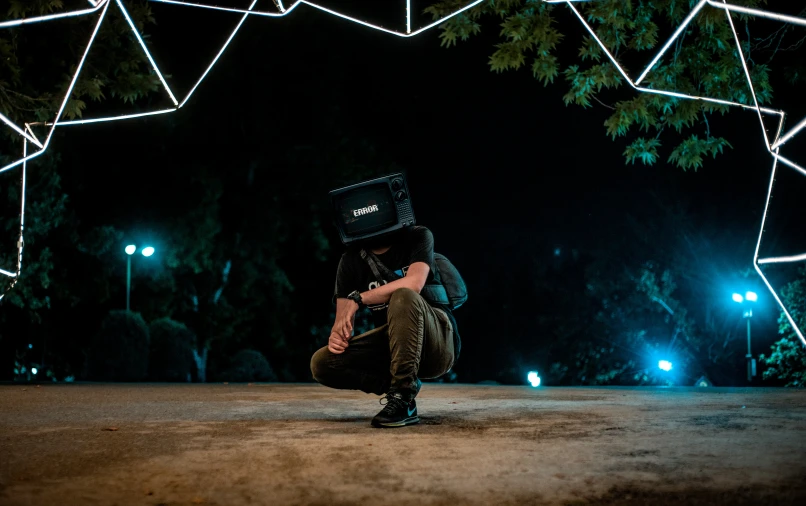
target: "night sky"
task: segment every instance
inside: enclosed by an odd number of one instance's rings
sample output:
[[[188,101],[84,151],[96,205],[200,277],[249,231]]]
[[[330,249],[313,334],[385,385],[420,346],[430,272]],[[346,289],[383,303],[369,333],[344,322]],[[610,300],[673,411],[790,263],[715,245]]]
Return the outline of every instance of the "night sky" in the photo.
[[[653,192],[672,202],[686,203],[713,226],[742,231],[747,237],[737,249],[725,252],[724,263],[751,266],[772,163],[763,145],[756,114],[738,111],[711,121],[712,132],[727,137],[735,148],[698,171],[685,172],[662,161],[654,166],[626,165],[621,154],[627,142],[607,138],[603,124],[610,111],[599,106],[588,109],[563,105],[564,82],[545,88],[531,77],[529,69],[494,75],[487,65],[498,28],[487,22],[481,35],[450,49],[440,48],[437,29],[407,40],[379,33],[303,6],[284,19],[249,18],[221,60],[184,108],[173,114],[138,120],[66,128],[52,149],[70,145],[63,155],[64,179],[81,180],[82,192],[70,197],[75,206],[121,228],[160,236],[160,223],[177,211],[173,196],[184,182],[171,176],[171,168],[194,161],[224,173],[235,164],[258,160],[259,170],[277,173],[277,184],[283,185],[283,146],[331,134],[367,139],[378,151],[377,163],[406,170],[418,222],[434,231],[437,251],[446,254],[461,270],[470,288],[470,302],[456,313],[465,343],[483,343],[495,336],[482,335],[469,324],[469,315],[483,313],[493,320],[499,308],[474,302],[473,287],[487,274],[508,269],[517,272],[519,259],[526,250],[538,256],[584,248],[615,234],[623,214],[651,206]],[[158,26],[150,28],[153,54],[179,98],[188,91],[239,19],[239,15],[152,3]],[[770,212],[769,238],[760,256],[792,255],[806,251],[800,209],[806,178],[782,168]],[[365,19],[404,29],[405,2],[321,2]],[[339,250],[337,231],[328,227],[329,239],[335,244],[333,261],[312,275],[321,276],[320,289],[307,295],[327,312]],[[582,31],[577,21],[560,9],[557,16],[565,36],[561,67],[572,63]],[[778,311],[755,276],[749,280],[765,302],[757,318],[760,335],[773,339]],[[799,103],[783,85],[776,88],[776,105],[792,109]],[[806,163],[803,144],[794,140],[782,154]],[[111,106],[90,104],[84,117],[100,116]],[[630,89],[602,96],[610,103],[633,95]],[[325,195],[299,195],[299,206],[322,201]],[[153,109],[171,106],[167,98],[153,98]],[[728,297],[733,287],[721,285],[713,294]],[[258,8],[272,9],[270,1],[259,1]],[[413,27],[430,21],[419,14]],[[671,138],[666,142],[663,161],[670,151]],[[221,5],[243,5],[249,2],[217,2]],[[428,4],[414,1],[416,13]],[[115,104],[121,112],[135,112]]]

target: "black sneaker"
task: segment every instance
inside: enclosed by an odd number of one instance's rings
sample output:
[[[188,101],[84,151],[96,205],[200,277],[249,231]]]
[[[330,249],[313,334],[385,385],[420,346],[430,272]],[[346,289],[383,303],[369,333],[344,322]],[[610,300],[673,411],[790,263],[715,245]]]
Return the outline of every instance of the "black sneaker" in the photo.
[[[386,401],[385,407],[373,419],[371,423],[373,427],[384,428],[401,427],[418,423],[420,420],[417,414],[416,403],[414,399],[407,401],[398,393],[389,393],[378,402]]]

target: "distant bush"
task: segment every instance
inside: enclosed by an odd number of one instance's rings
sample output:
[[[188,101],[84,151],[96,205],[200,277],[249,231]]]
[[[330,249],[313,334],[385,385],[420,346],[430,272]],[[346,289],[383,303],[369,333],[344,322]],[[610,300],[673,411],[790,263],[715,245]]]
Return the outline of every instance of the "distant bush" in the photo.
[[[140,314],[122,310],[118,310],[110,312],[101,325],[100,331],[96,334],[88,351],[87,362],[88,379],[98,381],[139,381],[147,379],[149,352],[149,329]]]
[[[767,367],[762,374],[764,379],[782,383],[788,387],[806,387],[806,353],[795,331],[791,326],[785,314],[781,312],[778,319],[779,327],[779,334],[784,337],[772,345],[769,356],[762,354],[759,359],[761,364]],[[783,287],[781,293],[784,304],[788,307],[790,314],[795,321],[803,322],[806,315],[806,266],[798,269],[798,277]]]
[[[262,353],[255,350],[241,350],[233,356],[230,362],[230,367],[221,374],[221,380],[236,382],[267,381],[277,381],[277,376],[269,363]]]
[[[189,381],[193,367],[193,348],[196,339],[195,334],[182,323],[168,318],[162,318],[152,322],[149,327],[150,341],[149,368],[149,378],[154,381],[183,382]]]

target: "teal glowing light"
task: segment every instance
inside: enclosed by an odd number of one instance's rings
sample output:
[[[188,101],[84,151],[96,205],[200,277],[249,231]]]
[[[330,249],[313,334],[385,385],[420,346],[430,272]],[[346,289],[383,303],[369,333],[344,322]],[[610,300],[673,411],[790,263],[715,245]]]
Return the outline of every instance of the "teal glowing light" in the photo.
[[[152,256],[154,254],[155,250],[153,247],[149,246],[144,248],[143,248],[142,252],[143,256],[148,257]]]
[[[742,303],[744,299],[742,295],[737,293],[734,293],[732,296],[733,301],[737,302],[738,303]]]
[[[536,387],[540,386],[541,380],[541,379],[536,371],[530,371],[527,376],[527,379],[531,385],[531,386]]]
[[[125,251],[127,255],[131,255],[135,253],[136,249],[136,246],[134,245],[128,245],[125,247]]]
[[[745,299],[748,301],[752,302],[756,302],[758,298],[756,293],[751,291],[748,291],[745,295]]]
[[[36,375],[38,373],[38,369],[34,367],[35,368],[31,368],[31,371],[33,375]]]
[[[668,371],[672,370],[672,364],[670,361],[664,360],[660,360],[658,364],[658,367],[662,370],[669,372]]]

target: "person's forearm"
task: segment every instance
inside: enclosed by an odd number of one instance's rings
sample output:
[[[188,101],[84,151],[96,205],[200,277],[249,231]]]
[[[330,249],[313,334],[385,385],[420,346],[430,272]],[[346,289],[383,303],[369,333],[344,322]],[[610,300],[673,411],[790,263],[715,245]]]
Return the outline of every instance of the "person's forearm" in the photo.
[[[355,302],[349,299],[343,298],[338,298],[336,301],[336,316],[334,324],[332,331],[337,331],[338,324],[343,318],[349,312],[350,306],[355,304]]]
[[[369,305],[383,304],[389,301],[393,292],[400,288],[408,288],[413,290],[418,293],[422,290],[422,286],[418,284],[415,280],[408,277],[404,277],[380,286],[371,290],[361,292],[361,299],[364,304]]]

